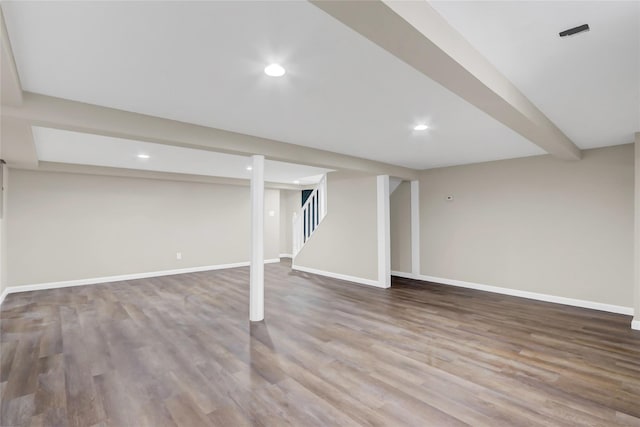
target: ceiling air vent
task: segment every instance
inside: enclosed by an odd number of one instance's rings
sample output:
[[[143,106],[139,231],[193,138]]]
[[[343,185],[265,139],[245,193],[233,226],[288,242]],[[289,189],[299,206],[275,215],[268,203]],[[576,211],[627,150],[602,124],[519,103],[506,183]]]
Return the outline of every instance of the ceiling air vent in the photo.
[[[559,33],[560,38],[561,37],[565,37],[573,35],[590,30],[590,28],[588,24],[584,24],[579,26],[565,30]]]

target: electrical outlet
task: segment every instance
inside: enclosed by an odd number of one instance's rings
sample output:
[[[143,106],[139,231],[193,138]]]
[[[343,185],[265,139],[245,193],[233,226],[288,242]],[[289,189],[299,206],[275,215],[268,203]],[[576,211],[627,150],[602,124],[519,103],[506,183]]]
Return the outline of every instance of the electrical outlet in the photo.
[[[182,254],[181,252],[177,252],[176,254],[176,258],[177,260],[181,260],[182,258]]]

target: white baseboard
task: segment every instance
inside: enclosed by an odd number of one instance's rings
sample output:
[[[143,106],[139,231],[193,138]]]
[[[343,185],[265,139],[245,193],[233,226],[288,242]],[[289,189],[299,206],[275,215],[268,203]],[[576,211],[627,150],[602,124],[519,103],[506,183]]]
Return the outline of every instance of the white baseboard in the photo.
[[[557,296],[494,286],[456,280],[423,275],[415,275],[411,273],[392,271],[392,275],[394,276],[460,287],[513,296],[543,301],[609,312],[628,315],[633,315],[634,311],[633,307],[621,306],[571,298]]]
[[[0,296],[0,305],[4,300],[7,294],[12,293],[40,290],[89,285],[147,278],[173,275],[216,270],[250,266],[250,262],[244,262],[195,267],[149,272],[110,276],[82,279],[25,285],[11,286],[6,288]],[[264,260],[265,264],[281,262],[279,258]]]
[[[640,317],[637,318],[633,320],[632,320],[631,324],[631,328],[635,330],[640,330]]]
[[[288,253],[282,253],[278,255],[280,256],[278,257],[283,258],[293,258],[292,254]]]
[[[303,272],[319,275],[341,280],[348,281],[375,287],[382,288],[387,288],[380,283],[380,282],[376,280],[357,277],[315,269],[296,265],[292,265],[292,269]]]

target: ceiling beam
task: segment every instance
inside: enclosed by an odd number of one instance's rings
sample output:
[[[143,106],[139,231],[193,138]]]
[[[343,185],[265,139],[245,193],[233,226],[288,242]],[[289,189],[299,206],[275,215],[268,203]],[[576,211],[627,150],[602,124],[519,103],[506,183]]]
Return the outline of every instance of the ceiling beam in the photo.
[[[385,0],[351,1],[311,0],[314,5],[425,75],[459,96],[554,156],[574,161],[581,158],[581,150],[503,75],[488,61],[441,16],[425,1],[401,1]]]
[[[8,35],[1,7],[0,10],[0,73],[1,101],[3,105],[21,105],[23,100],[23,93]]]
[[[20,167],[14,169],[33,170],[48,172],[95,175],[158,180],[181,182],[190,182],[225,185],[246,186],[250,185],[250,179],[243,179],[176,173],[144,170],[75,164],[41,161],[37,167]],[[265,181],[265,187],[271,189],[295,190],[299,191],[302,189],[314,189],[316,185],[298,185]]]
[[[2,116],[0,119],[0,158],[4,160],[9,167],[37,167],[38,161],[36,150],[32,133],[32,128],[28,120],[14,118]]]
[[[3,105],[2,116],[29,121],[33,125],[143,141],[247,156],[258,154],[264,155],[267,159],[340,170],[350,170],[379,175],[390,175],[409,180],[417,178],[417,171],[407,168],[341,154],[238,133],[135,113],[36,94],[25,92],[21,106]]]

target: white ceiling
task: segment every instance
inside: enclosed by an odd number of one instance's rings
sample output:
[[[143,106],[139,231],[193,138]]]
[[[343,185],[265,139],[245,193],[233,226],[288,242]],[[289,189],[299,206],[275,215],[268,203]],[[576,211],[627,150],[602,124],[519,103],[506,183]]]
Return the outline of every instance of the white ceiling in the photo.
[[[413,168],[425,168],[542,154],[542,150],[307,2],[3,2],[3,9],[23,88],[28,91],[249,134]],[[285,77],[276,79],[265,76],[262,69],[271,61],[281,62],[287,70]],[[427,132],[414,132],[412,127],[422,121],[432,126]]]
[[[633,133],[640,131],[640,2],[636,1],[506,1],[484,2],[434,1],[431,5],[481,53],[534,103],[580,148],[589,148],[633,142]],[[590,32],[563,38],[558,37],[559,31],[589,23]]]
[[[245,179],[249,179],[252,173],[246,168],[251,165],[251,158],[242,156],[145,142],[34,126],[33,131],[38,160],[43,161],[122,168]],[[318,183],[323,174],[332,170],[308,166],[269,160],[265,160],[264,178],[268,182],[305,185]],[[138,154],[147,155],[148,159],[137,158]]]

